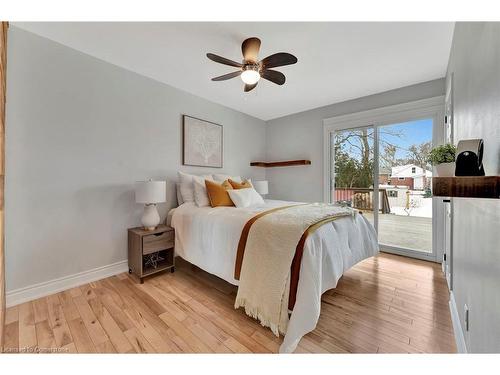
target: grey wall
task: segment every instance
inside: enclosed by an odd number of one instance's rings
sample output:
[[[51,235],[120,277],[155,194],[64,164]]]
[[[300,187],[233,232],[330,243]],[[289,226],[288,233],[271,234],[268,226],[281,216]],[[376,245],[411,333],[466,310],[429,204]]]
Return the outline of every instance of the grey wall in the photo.
[[[500,249],[498,232],[500,227],[500,200],[454,198],[453,203],[453,290],[465,338],[468,352],[500,352]],[[456,23],[447,76],[447,80],[454,74],[454,140],[473,138],[483,138],[485,142],[484,167],[487,175],[500,175],[500,23]],[[468,305],[470,313],[470,330],[466,333],[464,321],[464,304]]]
[[[269,182],[270,197],[300,201],[323,201],[323,120],[330,117],[388,106],[441,95],[444,95],[444,78],[415,85],[331,105],[292,115],[269,121],[267,129],[267,159],[273,161],[299,159],[308,159],[312,162],[311,166],[279,168],[274,168],[266,170],[266,176]]]
[[[112,65],[12,26],[9,31],[6,148],[6,279],[8,291],[103,266],[127,259],[127,228],[139,225],[142,207],[134,203],[133,182],[149,178],[174,180],[178,169],[197,172],[218,173],[223,171],[261,179],[265,176],[263,169],[249,168],[249,161],[265,159],[265,126],[264,122]],[[183,113],[202,118],[224,125],[224,169],[203,169],[181,167],[181,117]],[[175,204],[174,191],[168,191],[169,202],[160,206],[163,217],[170,205]]]

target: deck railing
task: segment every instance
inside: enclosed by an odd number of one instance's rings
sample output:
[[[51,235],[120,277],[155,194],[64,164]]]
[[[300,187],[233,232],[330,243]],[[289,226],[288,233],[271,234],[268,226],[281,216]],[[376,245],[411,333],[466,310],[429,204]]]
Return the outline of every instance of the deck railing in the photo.
[[[374,207],[373,204],[373,196],[374,188],[335,188],[332,200],[336,202],[347,202],[354,208],[364,210],[372,211]],[[379,204],[381,212],[384,214],[391,212],[388,196],[386,189],[379,189]]]

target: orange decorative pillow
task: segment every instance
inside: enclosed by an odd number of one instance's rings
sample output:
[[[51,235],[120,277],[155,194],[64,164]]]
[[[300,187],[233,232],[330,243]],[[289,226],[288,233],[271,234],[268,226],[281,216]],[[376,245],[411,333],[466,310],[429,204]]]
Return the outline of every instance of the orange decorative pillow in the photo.
[[[233,189],[237,189],[252,188],[253,186],[249,180],[245,180],[241,183],[239,183],[230,179],[228,180]]]
[[[228,190],[232,190],[233,188],[227,180],[220,184],[216,182],[208,180],[205,180],[205,183],[210,203],[212,207],[225,206],[235,206],[231,199],[227,191]]]

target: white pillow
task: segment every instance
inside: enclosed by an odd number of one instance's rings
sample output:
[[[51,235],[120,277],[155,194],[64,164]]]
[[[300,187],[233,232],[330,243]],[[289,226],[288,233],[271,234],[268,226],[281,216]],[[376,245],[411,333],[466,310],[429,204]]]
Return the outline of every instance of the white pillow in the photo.
[[[205,182],[205,178],[195,176],[193,177],[194,189],[194,196],[195,202],[198,207],[202,207],[211,206],[210,201],[208,196],[206,187]],[[211,178],[206,178],[208,180],[213,181],[213,179]]]
[[[263,204],[265,203],[261,195],[253,188],[246,188],[242,189],[227,190],[227,191],[231,199],[237,208],[253,206]]]
[[[183,204],[184,202],[182,198],[182,197],[180,189],[180,184],[178,181],[176,184],[176,194],[178,205],[179,206]]]
[[[236,182],[240,183],[242,182],[242,178],[239,176],[232,176],[225,174],[213,174],[213,177],[214,181],[221,183],[225,181],[226,180],[230,179]]]
[[[194,202],[194,189],[193,178],[196,175],[189,174],[179,171],[178,173],[180,185],[180,191],[182,198],[183,202]],[[212,179],[212,175],[204,175],[199,177],[208,179]]]

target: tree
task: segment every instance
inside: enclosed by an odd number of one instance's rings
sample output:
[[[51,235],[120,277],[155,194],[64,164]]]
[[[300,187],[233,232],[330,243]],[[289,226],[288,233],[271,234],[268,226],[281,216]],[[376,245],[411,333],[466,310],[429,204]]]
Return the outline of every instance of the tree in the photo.
[[[392,167],[396,164],[395,153],[396,155],[397,147],[394,145],[390,144],[386,144],[384,147],[383,151],[380,155],[381,168],[385,169],[389,171],[390,171]]]
[[[369,129],[363,129],[359,130],[352,130],[336,133],[334,146],[335,158],[335,184],[337,188],[347,188],[358,187],[367,188],[373,185],[373,150],[371,146],[373,143],[373,130]]]
[[[432,169],[428,161],[429,154],[432,148],[432,142],[425,142],[418,145],[411,145],[408,149],[407,153],[406,158],[400,160],[401,165],[408,164],[414,164],[426,170]]]
[[[359,163],[355,159],[351,157],[339,147],[335,147],[335,186],[338,188],[352,188],[355,184],[356,179],[359,168]]]

